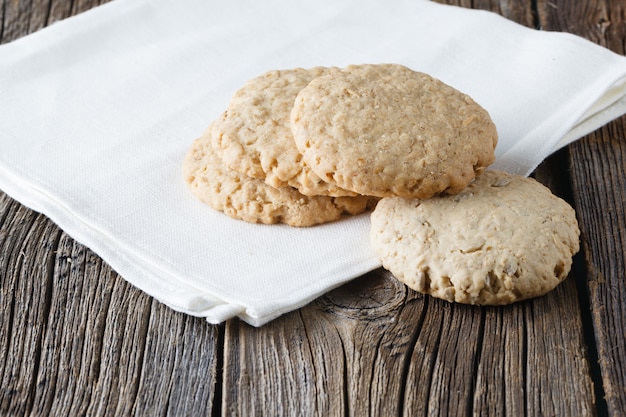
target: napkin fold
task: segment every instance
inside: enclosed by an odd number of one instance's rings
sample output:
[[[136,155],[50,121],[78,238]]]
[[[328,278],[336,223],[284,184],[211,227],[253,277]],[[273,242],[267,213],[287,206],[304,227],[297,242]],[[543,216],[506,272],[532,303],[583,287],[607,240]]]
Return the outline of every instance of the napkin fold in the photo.
[[[181,163],[189,145],[226,106],[232,94],[248,79],[271,69],[390,62],[399,63],[434,76],[468,94],[490,112],[500,135],[494,167],[523,175],[530,173],[547,155],[626,112],[626,58],[573,35],[530,30],[491,13],[415,0],[332,0],[293,2],[288,0],[208,2],[203,0],[117,0],[0,47],[0,188],[18,201],[48,216],[74,238],[90,247],[132,284],[176,310],[218,322],[237,316],[256,326],[303,305],[331,289],[381,265],[369,247],[369,218],[366,214],[311,228],[254,225],[228,218],[195,200],[182,180]]]

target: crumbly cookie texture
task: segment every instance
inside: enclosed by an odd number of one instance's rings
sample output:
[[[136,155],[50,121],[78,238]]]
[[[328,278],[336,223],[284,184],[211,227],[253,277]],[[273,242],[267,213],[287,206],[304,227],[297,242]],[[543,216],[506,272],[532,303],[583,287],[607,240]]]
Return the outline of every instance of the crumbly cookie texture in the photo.
[[[269,224],[282,223],[292,226],[305,227],[337,220],[344,214],[357,214],[366,210],[371,200],[364,196],[354,197],[334,197],[322,196],[310,197],[303,195],[293,188],[285,187],[278,189],[270,186],[261,180],[248,177],[237,172],[228,170],[214,151],[211,144],[211,131],[210,127],[202,137],[194,141],[183,162],[183,172],[185,180],[196,197],[213,208],[226,214],[231,217],[253,223],[262,223]]]
[[[214,124],[213,147],[228,168],[254,178],[264,179],[266,183],[274,187],[293,186],[305,195],[320,195],[343,196],[356,194],[326,182],[313,172],[303,160],[295,145],[290,126],[290,113],[296,96],[313,78],[337,71],[336,68],[315,67],[310,69],[299,68],[282,70],[272,70],[248,81],[234,94],[226,110]]]
[[[573,256],[579,249],[579,229],[573,208],[535,180],[495,171],[486,171],[458,195],[435,197],[428,200],[396,198],[383,198],[372,213],[371,242],[385,268],[408,286],[420,292],[453,302],[484,305],[501,305],[542,295],[556,287],[569,274]]]
[[[469,182],[495,159],[494,152],[497,141],[496,128],[487,111],[466,95],[430,76],[396,64],[367,64],[349,66],[341,70],[317,77],[298,93],[291,114],[291,127],[297,147],[302,154],[305,162],[324,180],[360,194],[384,197],[393,196],[427,198],[443,192],[456,193],[465,188]]]

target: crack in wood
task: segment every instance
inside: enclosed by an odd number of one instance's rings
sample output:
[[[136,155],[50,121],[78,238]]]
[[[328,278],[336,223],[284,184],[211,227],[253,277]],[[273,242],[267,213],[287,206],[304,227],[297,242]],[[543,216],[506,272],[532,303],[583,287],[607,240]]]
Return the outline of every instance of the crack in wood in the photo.
[[[474,409],[474,394],[476,390],[479,366],[481,361],[482,355],[482,350],[484,338],[485,325],[486,319],[486,314],[483,308],[480,313],[480,319],[478,335],[477,346],[473,359],[473,369],[472,382],[470,390],[472,394],[467,396],[467,401],[466,412],[468,416],[476,414],[476,412]]]
[[[405,405],[407,402],[406,395],[407,382],[410,368],[412,364],[412,358],[414,354],[417,343],[423,327],[426,315],[428,310],[429,298],[427,297],[423,299],[424,305],[416,324],[415,329],[408,345],[409,346],[404,355],[404,362],[401,379],[402,383],[398,397],[398,403],[397,408],[399,417],[405,416]],[[431,363],[431,371],[434,366],[434,363]],[[440,330],[439,334],[441,334]]]
[[[213,417],[219,417],[225,414],[222,405],[222,397],[224,390],[223,386],[224,382],[224,364],[226,352],[224,346],[226,328],[225,324],[218,325],[218,331],[216,345],[216,351],[215,380],[213,383],[215,388],[212,398],[212,403],[210,407],[211,415]]]

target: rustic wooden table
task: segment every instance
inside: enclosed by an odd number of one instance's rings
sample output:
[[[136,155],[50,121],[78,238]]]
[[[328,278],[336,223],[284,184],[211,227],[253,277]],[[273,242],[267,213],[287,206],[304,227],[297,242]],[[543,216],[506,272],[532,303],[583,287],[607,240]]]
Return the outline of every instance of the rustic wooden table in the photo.
[[[582,231],[582,247],[569,278],[548,296],[502,308],[483,308],[449,304],[406,289],[382,270],[366,275],[259,329],[234,319],[218,326],[173,311],[132,287],[93,252],[78,243],[41,214],[29,210],[0,191],[0,415],[324,415],[528,415],[537,416],[626,415],[626,120],[623,116],[548,159],[534,175],[575,206]],[[575,33],[624,55],[626,49],[626,5],[623,0],[591,0],[584,2],[553,0],[459,0],[461,6],[489,9],[527,26]],[[96,0],[0,0],[0,42],[5,43],[102,3]]]

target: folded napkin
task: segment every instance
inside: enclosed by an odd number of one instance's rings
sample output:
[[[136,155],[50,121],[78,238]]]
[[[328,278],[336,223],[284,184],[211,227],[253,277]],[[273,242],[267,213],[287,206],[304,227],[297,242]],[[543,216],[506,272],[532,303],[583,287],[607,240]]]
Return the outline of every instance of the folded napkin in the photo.
[[[188,147],[227,105],[232,94],[248,79],[271,69],[391,62],[429,73],[471,96],[491,113],[500,134],[495,168],[528,175],[548,154],[626,112],[626,59],[576,36],[530,30],[489,12],[475,11],[418,0],[320,0],[306,2],[237,0],[208,2],[203,0],[117,0],[0,47],[0,189],[22,203],[45,214],[76,239],[93,249],[129,282],[174,309],[217,323],[235,316],[258,326],[380,265],[368,244],[369,218],[367,214],[312,228],[254,225],[228,218],[193,198],[182,178],[181,164]]]

